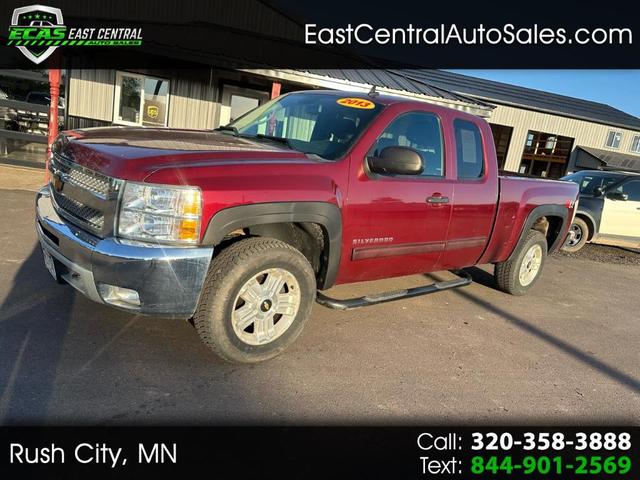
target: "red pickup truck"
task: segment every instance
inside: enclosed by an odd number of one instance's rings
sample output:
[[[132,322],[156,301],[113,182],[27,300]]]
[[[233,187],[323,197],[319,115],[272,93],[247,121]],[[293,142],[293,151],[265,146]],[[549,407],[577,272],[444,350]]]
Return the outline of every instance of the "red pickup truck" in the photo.
[[[466,285],[471,279],[459,269],[477,264],[494,263],[497,286],[510,294],[524,294],[538,280],[547,254],[562,245],[574,214],[579,190],[574,183],[498,175],[492,132],[484,120],[460,111],[396,97],[327,91],[288,93],[257,108],[227,126],[211,131],[140,128],[100,128],[64,132],[56,141],[50,163],[50,183],[36,195],[37,229],[48,269],[58,281],[68,283],[93,300],[132,312],[191,319],[203,341],[224,360],[253,363],[276,356],[297,338],[316,300],[327,307],[344,310]],[[452,269],[460,275],[455,280],[399,291],[345,300],[334,299],[316,291],[340,284],[427,272]]]

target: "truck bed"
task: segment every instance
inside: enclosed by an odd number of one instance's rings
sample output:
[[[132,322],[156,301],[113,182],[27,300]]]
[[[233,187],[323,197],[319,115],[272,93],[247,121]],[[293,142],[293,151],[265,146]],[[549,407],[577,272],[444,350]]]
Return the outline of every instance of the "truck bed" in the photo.
[[[570,215],[573,215],[577,194],[575,186],[570,182],[529,176],[511,172],[502,172],[498,177],[499,182],[498,206],[494,226],[494,230],[481,262],[498,262],[506,260],[515,247],[529,216],[533,209],[541,205],[556,205],[563,209],[567,208],[568,199],[574,200],[570,206]],[[563,242],[557,242],[553,245],[549,245],[550,252],[556,249]],[[520,228],[513,228],[516,224]]]

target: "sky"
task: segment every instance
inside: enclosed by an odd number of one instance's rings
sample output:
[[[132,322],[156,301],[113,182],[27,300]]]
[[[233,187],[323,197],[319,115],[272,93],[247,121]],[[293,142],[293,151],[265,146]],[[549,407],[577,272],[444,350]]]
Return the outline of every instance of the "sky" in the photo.
[[[450,70],[457,73],[532,88],[607,104],[640,118],[640,70]]]

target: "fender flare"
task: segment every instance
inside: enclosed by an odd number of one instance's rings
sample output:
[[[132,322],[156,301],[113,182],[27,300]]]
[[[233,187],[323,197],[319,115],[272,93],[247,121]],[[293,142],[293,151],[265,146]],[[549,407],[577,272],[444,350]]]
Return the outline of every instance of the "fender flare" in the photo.
[[[342,218],[340,209],[337,205],[327,202],[301,201],[303,202],[274,202],[243,205],[226,208],[217,212],[210,220],[203,237],[202,244],[207,245],[218,245],[226,235],[235,230],[252,226],[279,223],[303,222],[316,223],[322,226],[326,233],[329,241],[326,266],[320,273],[319,288],[324,289],[331,287],[334,283],[338,273],[341,253],[342,233]]]
[[[559,205],[540,205],[542,206],[535,207],[529,214],[525,222],[518,241],[516,245],[506,261],[511,260],[515,254],[526,240],[526,237],[528,232],[539,218],[549,216],[554,216],[562,218],[562,223],[559,234],[556,238],[552,245],[548,245],[548,252],[553,252],[561,245],[565,238],[560,234],[568,228],[568,211],[566,207]]]

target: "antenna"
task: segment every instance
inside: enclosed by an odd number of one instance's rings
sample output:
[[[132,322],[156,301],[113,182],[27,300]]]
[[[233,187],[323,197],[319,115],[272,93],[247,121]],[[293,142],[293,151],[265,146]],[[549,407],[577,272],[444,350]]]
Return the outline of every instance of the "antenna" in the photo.
[[[368,96],[372,97],[373,98],[377,97],[379,94],[380,93],[376,91],[376,85],[372,85],[372,87],[370,91],[368,92]]]

